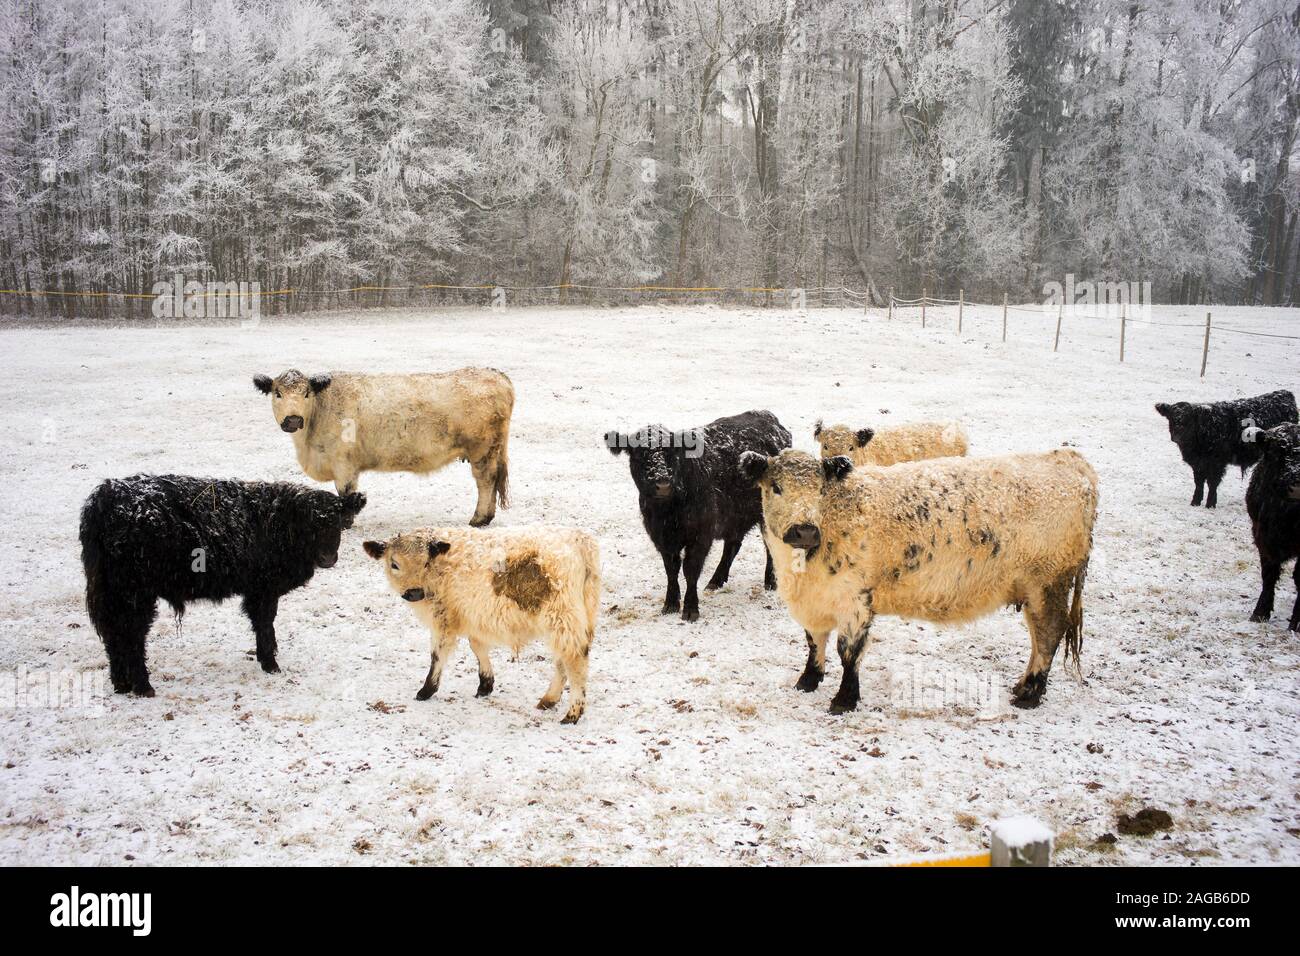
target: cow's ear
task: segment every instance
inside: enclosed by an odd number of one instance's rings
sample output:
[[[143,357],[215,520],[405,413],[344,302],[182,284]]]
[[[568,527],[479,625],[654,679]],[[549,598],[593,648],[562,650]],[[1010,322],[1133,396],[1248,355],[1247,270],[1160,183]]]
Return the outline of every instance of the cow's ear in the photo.
[[[318,394],[325,389],[331,384],[332,378],[330,374],[326,373],[311,376],[308,381],[312,394]]]
[[[363,549],[367,555],[374,559],[379,559],[387,552],[387,545],[385,542],[373,541],[365,541],[363,544]]]
[[[751,451],[746,451],[740,456],[738,464],[742,475],[750,481],[756,483],[766,474],[769,464],[768,458],[758,453]]]
[[[443,541],[431,541],[428,546],[428,554],[430,560],[448,552],[451,546],[450,543]]]
[[[1159,414],[1163,417],[1168,418],[1171,410],[1170,406],[1166,403],[1156,403],[1154,407],[1158,414]]]
[[[352,492],[342,497],[342,503],[343,529],[351,528],[355,517],[365,506],[367,501],[366,496],[360,492]]]
[[[263,374],[258,374],[253,377],[253,383],[258,390],[264,394],[269,394],[273,386],[273,380],[270,376]]]
[[[628,448],[630,444],[625,436],[621,434],[616,430],[611,430],[605,433],[604,439],[608,449],[613,455],[617,456]]]
[[[822,468],[826,480],[841,480],[853,470],[852,460],[845,456],[834,456],[822,460]]]
[[[814,438],[819,439],[823,429],[823,420],[819,418],[815,423],[814,428]]]
[[[874,430],[870,428],[864,428],[857,430],[856,435],[858,447],[864,447],[871,441],[875,434]]]

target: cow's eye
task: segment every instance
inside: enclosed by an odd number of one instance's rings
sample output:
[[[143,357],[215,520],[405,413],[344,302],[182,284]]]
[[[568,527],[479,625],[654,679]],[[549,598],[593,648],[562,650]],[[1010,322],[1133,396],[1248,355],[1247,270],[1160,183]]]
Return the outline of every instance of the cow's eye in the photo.
[[[282,396],[280,390],[276,390],[274,394],[275,399],[276,398],[281,398]]]
[[[391,562],[391,568],[394,570],[399,570],[398,564],[395,562]]]
[[[776,495],[781,495],[782,491],[780,485],[777,483],[773,482],[771,486],[772,492]]]

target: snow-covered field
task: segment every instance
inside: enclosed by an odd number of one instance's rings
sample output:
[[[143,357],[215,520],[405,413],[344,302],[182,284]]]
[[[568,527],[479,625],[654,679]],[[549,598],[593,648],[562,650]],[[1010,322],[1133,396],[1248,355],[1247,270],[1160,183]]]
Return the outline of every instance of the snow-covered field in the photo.
[[[551,672],[538,646],[498,663],[494,696],[476,700],[474,659],[465,645],[431,702],[413,700],[429,662],[426,638],[359,543],[414,526],[467,520],[474,488],[464,464],[433,476],[363,475],[369,502],[336,565],[279,604],[280,675],[265,675],[252,660],[253,637],[236,604],[192,606],[181,630],[162,612],[149,641],[155,700],[96,694],[89,706],[0,709],[0,863],[845,863],[979,849],[994,818],[1032,813],[1056,830],[1059,863],[1300,862],[1300,637],[1284,629],[1294,594],[1285,576],[1273,623],[1248,623],[1259,581],[1239,477],[1228,474],[1217,511],[1189,508],[1192,481],[1152,404],[1157,400],[1222,398],[1300,385],[1300,342],[1215,333],[1206,378],[1198,379],[1203,308],[1156,307],[1152,325],[1131,325],[1122,367],[1114,320],[1068,320],[1056,354],[1050,317],[1013,311],[1008,344],[1000,343],[1001,309],[968,309],[959,339],[952,309],[903,312],[735,310],[657,305],[631,309],[407,310],[263,320],[260,327],[164,325],[0,330],[0,617],[0,670],[21,683],[72,670],[106,686],[105,655],[85,615],[76,535],[79,504],[99,479],[142,471],[304,480],[251,375],[288,368],[405,371],[485,364],[505,369],[517,387],[510,470],[515,503],[498,524],[577,523],[600,536],[606,582],[585,719],[572,728],[533,708]],[[1014,712],[1003,704],[1029,653],[1026,628],[1010,610],[960,628],[881,619],[862,666],[863,706],[843,718],[825,712],[840,679],[837,659],[817,694],[794,691],[805,641],[775,596],[761,590],[762,547],[751,535],[723,592],[704,594],[699,623],[661,617],[663,569],[640,525],[626,461],[608,455],[601,434],[654,421],[685,427],[754,407],[771,408],[809,450],[816,418],[874,425],[935,416],[961,418],[977,455],[1077,446],[1101,474],[1101,513],[1085,600],[1084,685],[1058,664],[1041,708]],[[1298,310],[1214,309],[1216,324],[1300,335]],[[1123,813],[1151,806],[1171,813],[1172,831],[1097,844]]]

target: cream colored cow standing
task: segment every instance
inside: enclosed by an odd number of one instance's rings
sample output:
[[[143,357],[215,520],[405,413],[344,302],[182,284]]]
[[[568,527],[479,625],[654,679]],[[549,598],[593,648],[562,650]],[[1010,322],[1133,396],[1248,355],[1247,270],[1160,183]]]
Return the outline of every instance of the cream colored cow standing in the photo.
[[[750,452],[741,456],[741,469],[762,488],[764,537],[772,556],[781,598],[806,633],[810,653],[798,689],[814,691],[824,676],[826,639],[836,629],[844,678],[830,708],[834,714],[855,708],[859,698],[857,669],[875,617],[882,614],[947,623],[970,621],[1011,603],[1023,608],[1031,639],[1031,653],[1025,673],[1013,689],[1013,704],[1035,707],[1043,693],[1052,661],[1062,639],[1077,665],[1082,636],[1082,594],[1098,500],[1098,478],[1089,463],[1072,449],[993,458],[949,458],[858,469],[843,455],[821,461],[804,452],[788,450],[770,459]]]
[[[254,386],[272,398],[273,415],[281,430],[292,434],[297,458],[304,472],[315,481],[333,481],[340,495],[355,490],[359,474],[366,471],[430,473],[458,459],[468,461],[478,489],[478,502],[469,524],[478,528],[492,522],[497,504],[508,508],[508,439],[514,400],[513,386],[507,376],[494,369],[466,368],[444,373],[390,374],[327,373],[309,376],[292,369],[274,377],[255,375]]]
[[[967,436],[961,425],[954,422],[917,422],[877,429],[867,428],[854,429],[845,425],[824,426],[819,419],[814,428],[814,438],[819,442],[822,458],[828,458],[842,455],[850,458],[855,466],[871,465],[888,466],[896,463],[946,457],[964,457],[968,450]]]
[[[363,547],[368,555],[382,561],[392,589],[406,600],[431,634],[431,667],[417,698],[424,701],[436,693],[444,665],[462,635],[468,638],[479,665],[479,696],[487,696],[495,685],[489,650],[495,646],[509,647],[516,656],[521,647],[536,639],[544,640],[555,661],[554,679],[536,707],[549,710],[559,702],[567,680],[571,703],[561,723],[575,723],[584,713],[589,651],[597,620],[600,586],[599,548],[592,536],[578,529],[537,527],[516,529],[470,530],[459,528],[432,528],[403,533],[385,542],[367,541]]]

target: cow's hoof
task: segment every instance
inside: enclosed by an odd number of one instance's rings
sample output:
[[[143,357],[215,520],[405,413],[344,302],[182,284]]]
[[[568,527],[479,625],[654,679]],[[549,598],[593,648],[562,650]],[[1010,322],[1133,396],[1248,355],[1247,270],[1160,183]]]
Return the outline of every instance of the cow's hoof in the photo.
[[[1207,502],[1204,506],[1208,509],[1217,509],[1217,502]]]
[[[681,612],[681,620],[688,622],[693,622],[698,620],[700,615],[698,608],[690,608],[688,607]]]
[[[1015,706],[1022,709],[1031,709],[1038,706],[1045,691],[1047,680],[1046,673],[1035,673],[1027,676],[1013,686],[1011,703]]]
[[[561,725],[576,724],[583,714],[583,709],[579,708],[569,710],[560,721]]]
[[[476,697],[485,697],[491,694],[494,688],[494,677],[490,676],[486,677],[480,676],[478,688],[476,693]]]
[[[837,695],[832,701],[829,708],[829,713],[833,715],[840,715],[855,710],[857,706],[857,700],[843,699]]]
[[[666,601],[661,610],[661,614],[666,615],[679,613],[680,609],[680,603]]]
[[[706,584],[705,589],[707,591],[716,591],[725,585],[726,581],[725,579],[721,581],[717,581],[711,580]]]
[[[423,701],[430,699],[435,693],[437,688],[426,683],[416,694],[416,700]]]
[[[536,705],[536,709],[545,711],[550,710],[556,707],[558,700],[554,700],[546,698],[542,698]]]
[[[813,670],[806,670],[801,676],[796,684],[796,689],[805,692],[812,692],[817,690],[823,678],[823,675]]]
[[[775,581],[770,581],[764,580],[764,590],[768,591],[772,591],[777,589],[777,585]]]
[[[132,692],[139,697],[151,698],[155,697],[155,690],[147,683],[143,685],[138,685],[134,687]]]
[[[1271,617],[1271,612],[1263,612],[1258,610],[1251,614],[1250,622],[1261,623],[1269,621]]]
[[[280,673],[280,668],[277,662],[273,661],[268,662],[262,662],[261,666],[264,672],[269,673]]]
[[[1295,632],[1300,632],[1300,618],[1298,618],[1290,621],[1288,625],[1288,630]]]
[[[476,528],[485,527],[493,521],[495,515],[489,515],[485,517],[480,517],[476,516],[471,518],[468,525]]]

